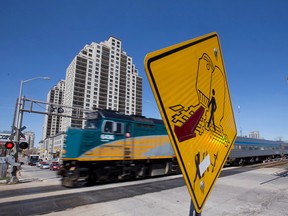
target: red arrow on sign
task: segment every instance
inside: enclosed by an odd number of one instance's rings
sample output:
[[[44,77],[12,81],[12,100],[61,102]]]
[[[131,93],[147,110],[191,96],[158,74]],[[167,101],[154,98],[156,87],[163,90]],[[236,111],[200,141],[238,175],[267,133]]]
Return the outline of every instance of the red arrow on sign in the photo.
[[[181,142],[191,138],[196,137],[196,135],[195,131],[197,126],[203,115],[205,110],[203,106],[200,106],[189,118],[183,125],[179,127],[180,126],[175,125],[174,127],[174,131],[177,137],[179,142]]]

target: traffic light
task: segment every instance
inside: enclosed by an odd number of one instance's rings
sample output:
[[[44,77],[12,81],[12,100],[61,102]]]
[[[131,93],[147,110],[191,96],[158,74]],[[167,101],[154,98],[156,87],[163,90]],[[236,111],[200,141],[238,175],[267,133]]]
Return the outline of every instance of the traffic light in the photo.
[[[15,144],[12,142],[10,141],[5,143],[5,148],[10,150],[13,149],[13,148]]]
[[[61,113],[60,114],[64,112],[64,109],[62,107],[58,107],[51,105],[50,106],[49,110],[52,114],[53,113],[57,111],[57,113]]]
[[[64,111],[65,110],[61,107],[58,107],[58,111],[57,109],[58,113],[63,113]]]
[[[19,148],[23,149],[27,149],[29,145],[27,142],[22,142],[19,144]]]

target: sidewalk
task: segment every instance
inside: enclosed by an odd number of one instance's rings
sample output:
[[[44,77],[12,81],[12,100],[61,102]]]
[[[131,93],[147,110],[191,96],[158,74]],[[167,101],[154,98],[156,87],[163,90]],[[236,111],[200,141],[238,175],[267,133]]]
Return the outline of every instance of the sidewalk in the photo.
[[[19,183],[29,182],[36,181],[39,179],[33,178],[30,174],[29,176],[29,172],[25,172],[25,168],[23,169],[22,167],[21,170],[18,174],[20,175],[17,175],[17,177],[19,181]],[[8,184],[8,182],[10,179],[8,176],[7,179],[4,179],[0,180],[0,184]],[[10,169],[9,167],[8,170]]]
[[[28,165],[22,165],[21,168],[20,173],[19,171],[17,177],[19,181],[20,182],[15,184],[17,184],[21,183],[36,182],[44,182],[44,181],[46,182],[47,180],[36,177],[34,176],[36,175],[32,173],[34,172],[27,171],[28,169]],[[0,184],[8,184],[8,180],[10,180],[9,176],[7,179],[0,180]]]

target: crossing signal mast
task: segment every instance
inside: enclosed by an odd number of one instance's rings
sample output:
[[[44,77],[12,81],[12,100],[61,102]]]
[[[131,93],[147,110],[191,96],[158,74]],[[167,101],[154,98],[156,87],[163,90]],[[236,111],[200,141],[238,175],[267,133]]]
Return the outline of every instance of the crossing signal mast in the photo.
[[[12,177],[16,178],[16,167],[18,159],[18,154],[19,150],[27,149],[30,145],[26,142],[21,142],[19,137],[26,137],[21,131],[27,128],[24,125],[22,128],[22,123],[23,113],[26,112],[38,114],[42,114],[50,116],[52,115],[55,116],[85,120],[86,118],[85,114],[96,110],[85,109],[76,107],[65,106],[53,103],[40,101],[26,98],[22,97],[16,104],[16,108],[20,108],[15,110],[14,117],[11,134],[10,140],[5,143],[5,150],[11,150],[15,148],[15,152],[14,156],[10,155],[9,156],[12,167],[13,165]],[[15,126],[16,114],[17,116],[17,123],[18,123],[16,128]],[[39,107],[43,109],[39,111]],[[37,105],[38,109],[34,106]],[[26,106],[25,103],[29,103]],[[46,106],[44,107],[40,105]]]
[[[13,122],[11,137],[10,135],[10,141],[5,143],[5,147],[8,151],[16,147],[16,161],[18,157],[18,150],[21,149],[27,149],[30,145],[26,142],[20,142],[20,137],[25,137],[25,135],[20,131],[22,131],[27,128],[24,125],[22,128],[22,123],[23,113],[26,112],[38,114],[42,114],[50,116],[52,115],[54,116],[65,117],[70,118],[81,119],[85,120],[87,118],[84,117],[86,112],[91,112],[92,110],[62,105],[57,104],[53,103],[40,101],[31,99],[28,99],[22,96],[21,101],[21,105],[19,109],[19,123],[18,127],[15,127]],[[35,105],[39,107],[43,109],[41,110],[37,109]],[[41,107],[41,105],[45,105],[47,107]],[[16,136],[16,140],[14,140],[15,135]],[[27,104],[25,106],[25,103],[29,103]],[[75,113],[74,115],[71,113]],[[19,145],[16,144],[19,143]]]

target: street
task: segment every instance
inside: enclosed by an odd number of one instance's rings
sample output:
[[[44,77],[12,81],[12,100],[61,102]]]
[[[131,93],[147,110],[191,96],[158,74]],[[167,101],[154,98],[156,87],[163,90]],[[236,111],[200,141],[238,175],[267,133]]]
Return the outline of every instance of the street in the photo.
[[[30,166],[26,164],[21,166],[22,167],[22,171],[20,171],[21,174],[20,179],[24,179],[29,180],[27,179],[42,181],[52,180],[59,181],[59,177],[57,177],[56,172],[48,169],[40,169],[39,167],[35,166]]]
[[[33,181],[26,183],[21,183],[13,185],[0,185],[1,196],[0,203],[1,215],[14,215],[23,216],[40,214],[54,216],[63,215],[95,215],[99,216],[110,215],[116,216],[143,215],[172,215],[189,215],[190,203],[190,196],[181,174],[180,175],[109,184],[103,184],[90,187],[84,187],[72,189],[68,189],[61,186],[59,178],[57,178],[54,172],[49,170],[41,170],[36,167],[31,167],[23,166],[23,176],[30,177]],[[278,167],[260,168],[245,167],[229,168],[225,168],[218,179],[210,197],[204,207],[202,215],[209,216],[251,215],[271,216],[288,215],[286,211],[288,202],[287,175],[287,164]]]

